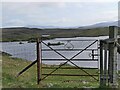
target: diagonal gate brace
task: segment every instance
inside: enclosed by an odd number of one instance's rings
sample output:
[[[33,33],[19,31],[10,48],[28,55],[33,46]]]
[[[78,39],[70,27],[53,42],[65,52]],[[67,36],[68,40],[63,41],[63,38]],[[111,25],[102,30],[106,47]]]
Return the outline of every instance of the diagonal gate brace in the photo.
[[[46,76],[41,79],[42,80],[46,78],[50,75],[52,75],[52,73],[53,73],[64,65],[68,62],[72,63],[73,65],[80,69],[88,75],[92,77],[93,78],[98,81],[98,79],[97,79],[92,75],[88,73],[88,72],[81,68],[77,65],[72,62],[71,60],[77,56],[88,48],[92,45],[98,41],[97,39],[96,41],[95,41],[89,45],[84,49],[79,52],[71,58],[69,59],[68,59],[63,55],[55,50],[51,47],[47,45],[47,44],[42,41],[42,43],[48,47],[52,50],[56,52],[57,54],[61,56],[68,61],[66,61],[66,62],[62,64],[50,73],[46,75]]]
[[[38,61],[36,60],[33,62],[22,70],[22,71],[18,73],[16,77],[20,76],[20,75],[32,66]]]

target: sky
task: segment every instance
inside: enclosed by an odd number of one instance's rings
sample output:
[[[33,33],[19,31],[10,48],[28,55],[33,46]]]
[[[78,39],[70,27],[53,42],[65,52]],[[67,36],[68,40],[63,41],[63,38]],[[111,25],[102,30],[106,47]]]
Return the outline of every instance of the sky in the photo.
[[[1,6],[0,10],[2,13],[2,15],[0,17],[0,21],[2,20],[1,24],[2,23],[0,27],[8,27],[27,26],[32,26],[30,25],[39,26],[52,26],[67,27],[82,26],[91,25],[96,23],[105,22],[117,21],[118,19],[118,0],[105,0],[107,1],[99,0],[91,0],[91,2],[86,0],[83,1],[79,0],[75,1],[77,0],[60,0],[62,1],[54,0],[44,0],[44,3],[43,0],[39,0],[39,2],[36,0],[28,0],[24,1],[20,0],[14,1],[16,0],[2,0],[2,3],[0,3]]]

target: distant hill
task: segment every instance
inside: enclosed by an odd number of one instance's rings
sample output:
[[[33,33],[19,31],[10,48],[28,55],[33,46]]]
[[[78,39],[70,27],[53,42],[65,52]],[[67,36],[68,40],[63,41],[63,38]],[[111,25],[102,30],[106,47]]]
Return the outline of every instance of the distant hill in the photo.
[[[52,29],[57,28],[55,29],[60,28],[64,28],[65,29],[74,28],[72,29],[76,28],[85,29],[98,28],[105,27],[114,26],[118,26],[118,22],[120,22],[120,21],[113,21],[109,22],[105,22],[97,23],[92,25],[84,26],[77,26],[71,27],[73,26],[69,27],[57,26],[43,26],[33,25],[29,25],[25,27],[34,28],[47,29]],[[119,24],[119,26],[120,26],[120,25]]]
[[[92,25],[88,26],[76,27],[78,26],[74,27],[65,27],[49,26],[34,26],[34,25],[26,27],[13,27],[5,28],[1,28],[2,30],[2,40],[5,41],[11,41],[26,40],[34,39],[41,36],[42,35],[50,35],[47,37],[43,39],[50,39],[58,37],[78,37],[93,36],[101,36],[108,35],[109,32],[108,27],[111,26],[118,26],[118,21],[113,21],[115,22],[107,22],[99,23]]]
[[[56,26],[45,26],[33,25],[29,25],[25,27],[34,28],[38,28],[42,29],[49,28],[59,28]]]
[[[30,28],[43,29],[78,29],[76,28],[82,29],[86,29],[99,28],[103,27],[116,26],[120,26],[120,25],[117,25],[120,24],[120,19],[119,21],[118,21],[105,22],[97,23],[92,25],[84,26],[51,26],[53,25],[48,26],[34,25],[29,25],[22,27],[14,27],[16,26],[12,27],[7,27],[12,29],[13,28]],[[119,22],[119,23],[118,23],[118,22]]]
[[[115,21],[113,22],[105,22],[99,23],[92,25],[79,27],[79,28],[84,29],[99,28],[103,27],[116,26],[120,26],[120,25],[117,24],[120,24],[120,21]]]
[[[51,26],[53,25],[49,26],[45,26],[33,25],[29,25],[25,27],[34,28],[47,29],[62,29],[60,28],[65,29],[74,28],[78,28],[80,26]]]

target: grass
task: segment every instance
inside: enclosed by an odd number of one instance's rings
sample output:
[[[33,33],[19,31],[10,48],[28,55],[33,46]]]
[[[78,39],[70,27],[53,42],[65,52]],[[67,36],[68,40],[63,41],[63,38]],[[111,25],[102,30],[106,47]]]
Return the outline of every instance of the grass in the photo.
[[[48,77],[45,79],[41,81],[39,85],[37,85],[36,78],[37,75],[35,74],[37,73],[36,70],[36,65],[35,65],[28,70],[24,73],[21,76],[17,77],[16,76],[23,68],[31,63],[30,61],[26,61],[21,59],[16,58],[12,58],[8,55],[3,55],[2,60],[2,77],[3,75],[2,80],[3,88],[29,88],[27,87],[32,88],[73,88],[77,87],[75,88],[90,87],[98,87],[99,85],[99,83],[92,78],[90,77],[77,77],[79,76],[74,77],[70,76],[71,77],[63,76],[52,76]],[[64,70],[60,69],[54,73],[59,73],[74,74],[72,73],[77,74],[84,74],[83,72],[77,69],[71,70]],[[54,69],[44,69],[43,68],[42,73],[48,73]],[[91,70],[87,70],[91,73],[93,73],[93,71]],[[94,72],[96,72],[95,70]]]
[[[28,71],[19,77],[18,78],[16,77],[17,73],[23,69],[26,65],[30,64],[30,62],[28,61],[24,61],[20,59],[14,58],[12,58],[8,56],[4,55],[2,58],[3,62],[2,60],[2,82],[3,88],[25,88],[30,87],[32,88],[37,87],[41,87],[37,85],[36,84],[36,79],[35,75],[36,77],[36,71],[35,73],[36,69],[35,66],[31,67]]]
[[[31,68],[21,75],[22,76],[16,77],[16,76],[22,69],[31,63],[31,61],[28,61],[16,58],[13,58],[6,54],[3,54],[2,61],[2,84],[3,88],[83,88],[87,87],[91,88],[95,87],[93,88],[98,88],[99,86],[99,82],[95,80],[91,77],[87,77],[83,76],[85,77],[75,76],[76,77],[71,76],[67,77],[69,76],[50,76],[45,79],[41,81],[39,85],[37,85],[37,77],[36,79],[37,74],[36,74],[37,72],[36,65],[32,66]],[[85,74],[85,73],[78,69],[70,69],[66,70],[60,69],[59,70],[55,72],[55,74],[59,73],[74,74]],[[44,69],[43,68],[42,73],[49,73],[54,69]],[[92,70],[88,69],[87,72],[92,73],[92,74],[97,72],[97,70]],[[69,67],[69,65],[64,66],[67,67]],[[44,67],[48,65],[43,65]],[[120,84],[120,79],[119,81],[119,86]],[[50,67],[54,67],[52,66],[47,66]],[[56,67],[58,66],[53,66]],[[43,75],[42,77],[44,77]],[[98,78],[97,76],[96,78]]]

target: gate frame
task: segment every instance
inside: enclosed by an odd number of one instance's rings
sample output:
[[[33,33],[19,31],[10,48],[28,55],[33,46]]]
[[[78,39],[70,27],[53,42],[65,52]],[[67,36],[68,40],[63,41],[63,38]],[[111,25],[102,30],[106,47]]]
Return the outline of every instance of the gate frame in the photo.
[[[85,70],[84,70],[84,68],[82,68],[77,65],[70,60],[74,60],[75,57],[82,53],[83,51],[87,50],[89,47],[96,43],[96,42],[98,42],[98,40],[95,40],[92,43],[85,47],[84,49],[81,49],[81,51],[80,51],[78,53],[73,56],[70,59],[66,58],[65,56],[58,52],[58,51],[55,50],[56,50],[51,47],[44,42],[42,40],[40,44],[42,43],[48,47],[59,55],[62,56],[64,58],[64,60],[68,60],[65,62],[63,64],[59,65],[59,67],[56,68],[57,68],[50,72],[49,74],[43,74],[43,75],[47,75],[40,80],[43,80],[49,76],[52,75],[52,73],[53,73],[60,68],[66,64],[67,64],[67,62],[69,62],[74,65],[75,67],[83,71],[83,72],[85,72],[87,75],[76,75],[76,76],[89,76],[96,80],[96,81],[99,81],[99,79],[96,79],[94,76],[99,76],[99,75],[92,75]],[[91,49],[91,53],[92,53],[92,59],[91,60],[93,59],[93,61],[97,61],[94,59],[94,56],[98,56],[98,54],[94,54],[94,51]],[[70,76],[70,75],[66,74],[65,75],[63,74],[65,76],[66,75],[66,76]],[[53,74],[54,76],[59,76],[55,74],[55,75]],[[81,40],[76,40],[76,41],[81,41]],[[75,75],[71,75],[71,76],[75,76]],[[82,41],[84,41],[83,39]],[[97,44],[98,45],[98,43]],[[61,74],[60,74],[62,76]],[[74,40],[73,40],[74,41]],[[85,41],[86,41],[86,40]],[[74,50],[74,49],[73,50]],[[98,61],[98,60],[97,60]],[[90,69],[90,68],[89,69]],[[97,68],[98,69],[98,68]]]

